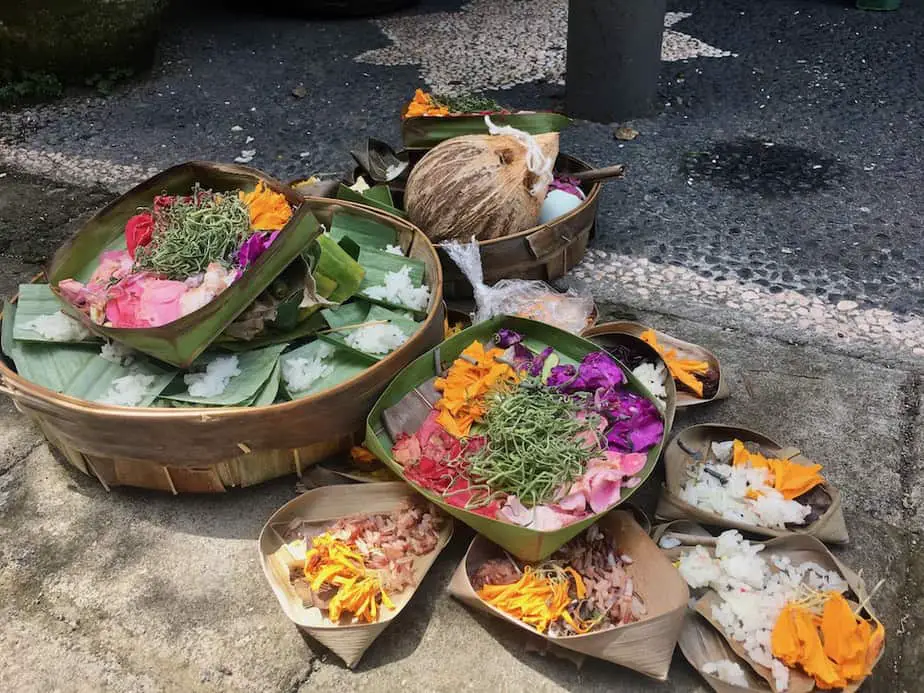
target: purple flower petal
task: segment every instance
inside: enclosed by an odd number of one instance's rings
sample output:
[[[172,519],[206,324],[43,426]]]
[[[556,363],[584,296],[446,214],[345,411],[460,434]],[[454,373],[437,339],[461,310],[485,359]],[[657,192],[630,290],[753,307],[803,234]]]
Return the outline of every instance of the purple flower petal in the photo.
[[[529,376],[540,376],[542,372],[546,360],[554,351],[553,347],[546,347],[540,354],[533,358],[529,367]]]
[[[257,260],[272,244],[279,234],[279,231],[271,232],[255,232],[241,245],[237,252],[236,261],[241,268],[245,268]]]
[[[569,392],[567,386],[574,378],[576,374],[576,370],[574,366],[570,365],[560,365],[552,368],[549,376],[546,382],[547,386],[560,389],[564,392]]]
[[[505,328],[501,328],[495,336],[495,342],[499,348],[505,349],[522,342],[523,336],[515,331]]]

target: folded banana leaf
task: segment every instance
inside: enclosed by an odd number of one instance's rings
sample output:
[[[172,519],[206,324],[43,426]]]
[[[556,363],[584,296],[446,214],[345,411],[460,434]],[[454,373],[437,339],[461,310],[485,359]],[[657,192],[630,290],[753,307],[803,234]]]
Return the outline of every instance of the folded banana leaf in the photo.
[[[365,446],[394,472],[403,478],[403,469],[392,456],[393,441],[387,432],[383,418],[385,411],[396,405],[422,385],[434,377],[443,366],[450,363],[475,340],[489,343],[500,328],[509,328],[527,337],[527,344],[535,351],[547,346],[554,348],[562,363],[576,363],[589,353],[600,349],[596,345],[578,336],[544,323],[508,316],[498,316],[464,330],[418,358],[394,378],[373,408],[367,419]],[[421,494],[486,537],[522,560],[537,561],[547,557],[569,540],[598,520],[604,513],[594,515],[558,530],[540,531],[485,517],[446,503],[442,496],[408,481]],[[640,487],[654,469],[670,429],[666,425],[661,442],[647,451],[647,463],[636,476],[640,482],[631,488],[623,485],[620,499],[605,512],[624,502]],[[624,369],[631,390],[652,399],[637,379]]]
[[[396,207],[390,188],[386,185],[376,185],[363,192],[363,194],[366,198],[391,207]]]
[[[281,383],[281,367],[280,362],[278,359],[269,378],[263,386],[253,398],[247,402],[247,406],[257,407],[270,405],[275,401],[278,395]]]
[[[390,323],[396,326],[409,338],[418,330],[421,324],[406,316],[378,305],[369,306],[356,301],[325,313],[329,323],[335,331],[318,333],[319,338],[325,341],[348,350],[365,359],[374,362],[386,357],[388,353],[370,353],[358,350],[348,344],[347,339],[351,332],[369,323]]]
[[[18,296],[16,306],[16,318],[13,327],[13,336],[16,340],[38,342],[51,342],[62,343],[61,340],[50,340],[32,328],[33,321],[44,316],[50,316],[63,311],[60,302],[47,284],[20,284],[18,291]],[[98,343],[100,338],[92,333],[76,340],[64,340],[68,342]],[[74,320],[68,315],[68,319]]]
[[[131,406],[148,408],[174,379],[177,373],[175,369],[142,357],[133,360],[130,364],[124,365],[103,358],[96,353],[66,386],[62,393],[80,399],[97,402],[111,400],[116,381],[122,378],[133,376],[147,376],[154,378],[144,391],[143,396]],[[75,348],[71,345],[68,350]]]
[[[64,279],[73,278],[85,281],[97,266],[99,255],[108,248],[124,245],[124,227],[127,219],[134,215],[139,207],[149,207],[156,195],[168,194],[187,195],[196,182],[207,189],[222,191],[238,189],[251,192],[262,179],[270,189],[285,195],[290,204],[297,209],[274,243],[245,272],[242,278],[199,310],[161,327],[128,329],[99,326],[61,297],[61,302],[70,313],[82,319],[91,331],[177,366],[186,367],[214,341],[228,325],[254,301],[322,230],[311,209],[313,201],[305,201],[292,189],[256,170],[242,166],[197,162],[188,162],[166,170],[134,188],[97,213],[54,256],[47,273],[51,286],[57,295],[57,285]]]
[[[339,244],[337,239],[329,234],[321,234],[306,252],[315,284],[317,293],[328,301],[334,303],[342,303],[357,293],[365,275],[364,267],[347,253]]]
[[[352,378],[370,366],[367,358],[360,358],[351,350],[330,344],[322,340],[317,340],[282,355],[280,363],[285,374],[286,363],[299,359],[311,360],[324,350],[330,352],[323,360],[324,365],[330,367],[330,371],[318,378],[307,387],[301,390],[296,390],[284,381],[283,386],[290,399],[299,399],[323,391]]]
[[[6,356],[12,360],[18,373],[25,379],[59,393],[64,392],[67,386],[88,363],[98,356],[100,348],[96,345],[80,345],[16,341],[13,335],[17,309],[15,305],[5,300],[2,325],[2,348]]]
[[[257,395],[270,378],[286,345],[282,344],[237,354],[239,374],[231,377],[222,393],[211,396],[194,396],[189,393],[187,384],[183,377],[178,377],[168,392],[162,393],[161,398],[202,405],[219,406],[232,406],[246,403]],[[203,373],[210,364],[218,358],[228,358],[228,354],[206,353],[194,362],[192,372]]]
[[[325,321],[320,313],[315,313],[307,319],[300,322],[290,330],[280,330],[272,326],[268,327],[256,337],[251,340],[244,340],[236,339],[223,335],[212,344],[213,348],[235,353],[248,351],[276,344],[286,344],[311,335],[325,327]]]
[[[370,247],[384,250],[390,245],[394,246],[398,243],[397,234],[394,228],[383,224],[373,219],[361,217],[345,212],[338,212],[333,217],[329,236],[340,243],[345,238],[349,238],[361,247]]]
[[[343,200],[369,206],[389,213],[402,218],[407,218],[407,214],[393,205],[382,201],[377,194],[369,195],[355,191],[345,185],[341,184],[337,194],[337,198]]]
[[[402,139],[406,149],[430,149],[445,140],[464,135],[487,134],[488,130],[484,115],[473,115],[462,114],[443,116],[419,116],[402,119]],[[535,112],[533,113],[515,113],[507,115],[490,115],[492,123],[498,126],[511,126],[530,134],[540,134],[560,131],[572,123],[566,115],[550,112]]]
[[[386,276],[390,273],[398,272],[408,267],[411,284],[416,288],[423,285],[425,265],[422,261],[390,253],[367,247],[361,247],[359,261],[365,270],[365,276],[360,287],[359,294],[368,301],[399,310],[408,310],[423,314],[426,310],[426,306],[422,309],[405,304],[398,301],[391,301],[374,297],[368,292],[374,287],[379,287],[385,284]]]

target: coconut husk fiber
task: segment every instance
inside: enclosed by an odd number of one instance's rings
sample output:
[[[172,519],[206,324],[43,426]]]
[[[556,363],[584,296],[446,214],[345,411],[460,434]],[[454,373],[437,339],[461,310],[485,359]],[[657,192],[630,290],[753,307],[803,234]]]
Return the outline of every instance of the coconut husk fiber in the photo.
[[[802,527],[792,526],[785,529],[777,529],[735,521],[691,505],[680,498],[680,489],[688,479],[687,468],[711,457],[711,443],[738,439],[746,443],[756,443],[765,456],[780,459],[787,459],[806,466],[813,463],[796,448],[783,446],[761,433],[741,427],[710,423],[690,427],[678,433],[665,449],[664,458],[666,481],[656,511],[656,517],[660,520],[688,519],[712,526],[738,530],[768,537],[782,537],[794,535],[809,535],[829,543],[847,543],[849,537],[843,513],[840,492],[829,483],[825,482],[805,495],[813,508],[808,524]]]
[[[628,512],[613,511],[600,520],[599,527],[605,532],[617,534],[620,549],[634,561],[626,567],[636,589],[648,609],[648,613],[641,621],[589,634],[563,637],[553,637],[537,633],[535,629],[479,599],[471,583],[471,578],[484,561],[504,555],[502,549],[481,536],[476,536],[453,576],[449,589],[452,595],[469,606],[510,622],[534,640],[539,637],[549,646],[587,655],[618,664],[659,680],[666,680],[675,646],[687,608],[689,593],[687,586],[674,567]]]
[[[712,607],[722,602],[719,594],[712,590],[707,590],[696,602],[695,613],[690,613],[682,627],[679,643],[682,652],[687,659],[717,693],[755,693],[778,692],[769,669],[758,664],[749,657],[741,644],[727,636],[712,616]],[[764,543],[765,549],[759,554],[767,559],[774,557],[788,557],[794,565],[810,562],[841,575],[853,593],[847,597],[855,609],[862,605],[862,615],[869,619],[877,619],[868,604],[869,594],[862,578],[843,564],[816,538],[802,535],[777,538]],[[747,687],[731,685],[703,672],[705,663],[721,659],[737,661],[745,671],[749,683]],[[810,693],[817,690],[814,679],[797,669],[790,669],[790,683],[785,693]],[[863,679],[842,689],[848,693],[854,693],[863,685]],[[884,650],[883,646],[873,666],[879,662]]]
[[[639,323],[628,321],[619,321],[596,325],[585,330],[581,335],[604,346],[606,335],[626,334],[638,337],[647,330],[654,331],[660,346],[668,350],[675,350],[680,358],[707,362],[712,370],[718,373],[718,383],[715,392],[708,397],[701,397],[684,387],[676,386],[676,407],[681,408],[727,398],[730,393],[728,383],[717,357],[710,351],[699,345],[681,340],[657,329]]]
[[[310,491],[289,502],[273,514],[262,530],[259,540],[260,561],[264,574],[282,609],[291,621],[343,660],[348,667],[354,668],[364,653],[409,602],[437,557],[452,537],[453,526],[451,518],[446,517],[436,548],[428,554],[414,558],[414,571],[417,585],[399,594],[390,595],[396,609],[380,608],[378,622],[341,625],[330,622],[317,606],[306,606],[305,595],[299,593],[290,581],[290,566],[297,561],[290,555],[286,556],[284,535],[291,522],[298,520],[313,524],[322,529],[339,519],[353,515],[386,512],[396,509],[405,499],[417,497],[412,489],[402,482],[329,486]]]
[[[404,196],[405,208],[411,221],[435,242],[457,239],[467,241],[473,237],[479,240],[489,240],[520,232],[536,225],[547,189],[533,190],[540,178],[528,165],[527,146],[511,135],[467,135],[442,142],[425,155],[410,171]],[[558,154],[558,132],[533,136],[544,156],[554,163]]]

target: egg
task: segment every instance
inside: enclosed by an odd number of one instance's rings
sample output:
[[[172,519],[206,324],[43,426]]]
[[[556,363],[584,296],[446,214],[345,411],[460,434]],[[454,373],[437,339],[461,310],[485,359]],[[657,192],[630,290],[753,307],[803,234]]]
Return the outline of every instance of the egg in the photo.
[[[578,207],[584,200],[583,196],[580,197],[572,193],[558,189],[553,189],[548,192],[540,210],[539,223],[544,224],[548,223],[564,215]]]

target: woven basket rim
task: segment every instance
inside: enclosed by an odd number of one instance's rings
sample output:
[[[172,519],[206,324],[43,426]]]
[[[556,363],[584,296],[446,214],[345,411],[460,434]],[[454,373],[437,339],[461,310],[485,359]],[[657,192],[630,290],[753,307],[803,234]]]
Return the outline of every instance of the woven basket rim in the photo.
[[[435,319],[443,301],[443,276],[442,267],[434,246],[422,231],[409,221],[386,212],[348,201],[299,195],[303,202],[324,206],[339,206],[361,214],[376,217],[393,225],[402,227],[413,234],[413,244],[426,249],[432,266],[436,268],[435,275],[430,277],[431,302],[420,329],[403,345],[350,379],[313,395],[285,402],[255,407],[209,407],[186,409],[127,407],[99,404],[59,393],[27,380],[8,366],[5,359],[0,358],[0,390],[15,399],[19,392],[62,410],[93,414],[102,418],[111,418],[114,422],[128,418],[168,423],[180,420],[230,420],[261,416],[273,412],[282,412],[300,407],[311,406],[329,396],[354,387],[366,379],[372,379],[375,374],[385,369],[404,352],[412,348],[426,326]]]

